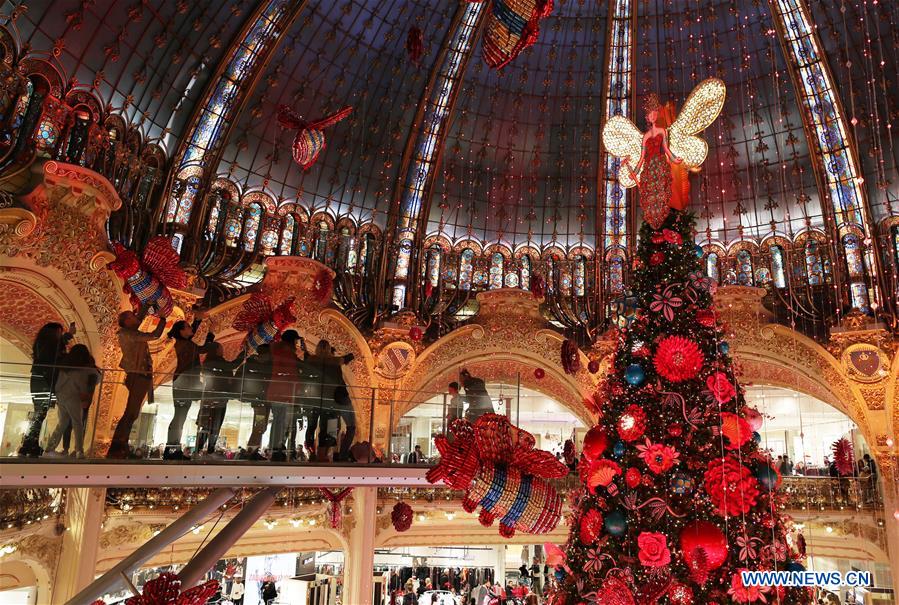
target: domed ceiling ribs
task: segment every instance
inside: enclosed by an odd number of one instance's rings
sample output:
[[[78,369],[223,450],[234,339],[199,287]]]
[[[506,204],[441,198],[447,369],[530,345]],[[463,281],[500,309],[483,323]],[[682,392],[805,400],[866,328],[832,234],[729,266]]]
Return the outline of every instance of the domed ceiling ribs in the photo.
[[[797,96],[804,106],[803,121],[809,143],[813,142],[817,152],[813,165],[817,178],[821,199],[828,202],[827,209],[835,220],[845,261],[850,300],[853,309],[868,313],[873,306],[883,307],[884,301],[880,265],[882,256],[875,251],[871,229],[873,225],[871,212],[859,167],[856,148],[824,54],[820,50],[821,44],[811,24],[808,9],[803,0],[769,0],[779,40],[786,56]]]
[[[284,33],[305,5],[306,1],[269,0],[260,5],[256,12],[248,19],[223,61],[219,65],[192,117],[179,146],[160,211],[165,210],[160,220],[182,235],[182,258],[187,262],[197,262],[200,253],[198,245],[207,213],[205,199],[231,128],[236,121],[250,92],[254,88]]]
[[[392,302],[399,310],[405,307],[407,288],[414,290],[418,280],[413,279],[407,284],[411,268],[419,265],[419,255],[411,254],[402,247],[402,241],[409,239],[421,244],[423,224],[421,218],[429,215],[434,179],[434,169],[437,165],[455,100],[460,89],[458,85],[464,76],[465,70],[476,43],[477,34],[487,12],[485,3],[463,3],[459,7],[436,65],[438,69],[432,74],[409,138],[396,188],[395,197],[400,199],[393,206],[397,210],[392,231],[398,254],[390,257],[392,265],[390,270],[393,281]],[[412,270],[411,276],[416,277],[421,271]],[[412,246],[413,251],[422,246]],[[392,230],[388,224],[388,234]]]

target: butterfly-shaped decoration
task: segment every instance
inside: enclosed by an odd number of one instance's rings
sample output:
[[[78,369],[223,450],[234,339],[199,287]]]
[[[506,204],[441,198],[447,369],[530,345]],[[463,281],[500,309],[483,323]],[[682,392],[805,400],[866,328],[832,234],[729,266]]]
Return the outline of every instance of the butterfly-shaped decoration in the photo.
[[[653,300],[650,304],[650,310],[657,313],[661,312],[667,321],[673,321],[675,315],[674,310],[682,306],[683,300],[680,296],[675,296],[676,288],[680,284],[672,284],[665,289],[663,293],[659,294],[653,294]]]
[[[722,80],[715,78],[709,78],[697,85],[689,95],[678,116],[667,129],[669,149],[674,156],[682,158],[685,166],[691,170],[698,170],[707,157],[708,145],[698,134],[707,128],[717,117],[723,107],[726,94],[726,86]],[[628,159],[631,167],[635,168],[642,151],[643,141],[643,134],[633,122],[624,116],[618,115],[608,120],[603,130],[602,136],[604,146],[611,155],[622,160]],[[638,185],[631,170],[619,170],[618,177],[620,184],[627,189]],[[635,172],[638,179],[641,172]]]

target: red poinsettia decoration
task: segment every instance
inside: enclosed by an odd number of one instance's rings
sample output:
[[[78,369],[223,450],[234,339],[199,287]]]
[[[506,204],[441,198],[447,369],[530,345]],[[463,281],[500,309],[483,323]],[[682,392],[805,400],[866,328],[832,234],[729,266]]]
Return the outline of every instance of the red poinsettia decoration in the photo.
[[[759,492],[758,482],[748,468],[729,455],[722,458],[715,458],[709,462],[704,477],[704,484],[705,490],[716,507],[719,515],[726,516],[736,516],[747,513],[756,503]]]
[[[628,487],[632,489],[640,485],[642,479],[642,475],[638,469],[634,467],[629,467],[625,473],[625,482]]]
[[[694,341],[682,336],[670,336],[661,340],[658,344],[654,358],[654,366],[660,375],[671,382],[681,382],[695,378],[703,366],[704,356],[698,345]]]
[[[750,570],[742,568],[737,570],[733,575],[728,593],[735,603],[740,603],[767,602],[766,593],[770,591],[770,587],[756,586],[747,586],[743,584],[742,577],[742,572]]]
[[[397,532],[404,532],[411,528],[413,517],[413,509],[406,503],[401,501],[395,504],[391,513],[391,520],[394,527]]]
[[[656,474],[661,474],[667,471],[679,462],[679,453],[673,447],[660,443],[652,443],[647,437],[645,445],[638,445],[637,448],[640,453],[640,457],[651,471]]]
[[[600,534],[603,526],[603,517],[599,510],[594,508],[587,511],[582,517],[580,521],[579,532],[579,537],[581,542],[588,545],[593,544]]]
[[[141,595],[131,597],[124,601],[126,605],[204,605],[219,591],[219,583],[215,580],[211,580],[202,584],[181,592],[181,581],[176,574],[168,573],[162,573],[156,578],[147,582],[144,586]],[[105,605],[105,601],[97,600],[91,605]]]
[[[616,425],[617,431],[622,440],[629,442],[633,442],[643,436],[646,426],[646,415],[643,409],[639,406],[635,404],[631,404],[625,410],[619,419]]]

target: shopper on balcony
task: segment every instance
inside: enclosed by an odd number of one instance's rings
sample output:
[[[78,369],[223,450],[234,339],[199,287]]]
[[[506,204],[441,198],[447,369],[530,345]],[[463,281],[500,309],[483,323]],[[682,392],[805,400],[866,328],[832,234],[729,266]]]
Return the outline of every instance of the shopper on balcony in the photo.
[[[128,390],[128,396],[124,412],[115,429],[107,458],[126,458],[129,454],[128,442],[133,424],[139,416],[145,398],[152,402],[153,371],[152,360],[149,349],[149,342],[160,338],[165,328],[165,319],[156,317],[157,325],[153,332],[142,332],[139,328],[147,313],[146,307],[142,307],[138,313],[127,311],[121,313],[118,318],[119,328],[118,338],[122,354],[119,366],[126,372],[125,385]]]
[[[235,370],[240,363],[241,359],[230,361],[224,358],[224,347],[219,343],[213,342],[204,360],[203,366],[204,386],[203,398],[197,420],[198,429],[196,450],[197,454],[215,455],[216,446],[227,408],[227,404],[230,399],[235,398],[238,391],[234,376]]]
[[[469,420],[473,423],[481,416],[485,414],[494,412],[493,404],[483,379],[472,376],[468,370],[464,368],[459,373],[460,382],[465,392],[465,400],[469,405],[467,413]]]
[[[36,335],[32,350],[33,363],[31,368],[30,387],[33,409],[29,425],[19,451],[20,456],[38,457],[44,452],[39,445],[40,434],[48,411],[52,404],[60,360],[66,352],[66,347],[74,336],[76,326],[72,323],[67,333],[61,324],[53,322],[43,325]]]
[[[356,431],[356,419],[342,371],[343,366],[349,364],[354,358],[352,353],[341,356],[337,356],[335,351],[327,340],[320,340],[316,346],[314,354],[306,356],[306,362],[320,377],[317,400],[308,400],[313,409],[309,415],[305,443],[308,450],[318,458],[325,458],[327,449],[338,445],[337,438],[339,431],[339,420],[343,420],[346,425],[346,431],[337,455],[337,459],[346,459]],[[314,439],[318,429],[318,442]]]
[[[299,334],[294,330],[286,330],[279,341],[271,345],[272,372],[266,393],[266,397],[272,407],[272,423],[270,437],[271,461],[287,461],[290,456],[295,455],[295,447],[297,427],[297,408],[302,385],[300,379],[300,362],[298,347],[302,340]]]
[[[237,373],[240,381],[240,399],[251,406],[253,410],[253,423],[245,455],[239,456],[257,460],[264,460],[265,458],[260,450],[261,440],[267,428],[272,405],[266,400],[266,391],[271,373],[272,359],[269,345],[265,344],[258,347],[255,355],[248,356],[241,370]]]
[[[70,429],[74,437],[74,449],[71,456],[79,459],[84,458],[84,428],[85,412],[89,406],[100,374],[96,367],[94,359],[86,346],[78,343],[62,360],[62,366],[58,373],[55,391],[58,403],[59,421],[47,444],[47,454],[60,455],[55,450],[65,432]]]
[[[184,320],[176,321],[167,335],[175,340],[176,365],[172,382],[172,394],[174,405],[174,414],[168,428],[166,448],[162,458],[169,460],[179,460],[190,459],[183,453],[181,442],[184,424],[192,404],[201,399],[203,393],[202,366],[200,355],[210,352],[214,341],[207,339],[203,346],[196,342],[197,337],[195,333],[206,314],[197,310],[195,319],[192,324]]]

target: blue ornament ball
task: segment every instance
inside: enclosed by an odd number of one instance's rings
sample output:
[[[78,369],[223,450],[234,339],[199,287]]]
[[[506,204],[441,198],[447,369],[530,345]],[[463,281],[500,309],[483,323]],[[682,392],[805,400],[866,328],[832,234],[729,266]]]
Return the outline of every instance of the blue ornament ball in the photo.
[[[695,487],[695,480],[688,474],[684,472],[677,472],[672,476],[671,485],[672,490],[675,494],[684,495],[692,493]]]
[[[641,366],[635,363],[628,366],[625,372],[625,378],[628,383],[633,386],[637,386],[643,383],[645,379],[645,372]]]
[[[626,445],[623,441],[619,440],[614,444],[612,452],[612,456],[617,459],[621,458],[625,454],[626,450]]]
[[[753,432],[752,434],[752,438],[753,442],[757,445],[761,443],[762,439],[761,435],[757,432]]]
[[[698,244],[694,246],[694,250],[696,255],[698,258],[702,258],[704,254],[704,249]]]
[[[609,512],[604,521],[604,525],[607,532],[614,536],[620,536],[625,533],[627,526],[626,518],[623,512],[619,510]]]
[[[560,582],[564,580],[566,576],[566,572],[563,568],[559,567],[555,569],[554,574],[556,579]]]
[[[721,342],[718,346],[718,348],[719,352],[723,355],[727,355],[728,354],[730,349],[729,344],[730,343],[725,342]]]
[[[760,468],[756,474],[756,478],[769,492],[777,487],[778,479],[778,473],[769,465],[765,465]]]
[[[786,571],[791,572],[804,572],[806,568],[800,562],[792,561],[786,564]]]

